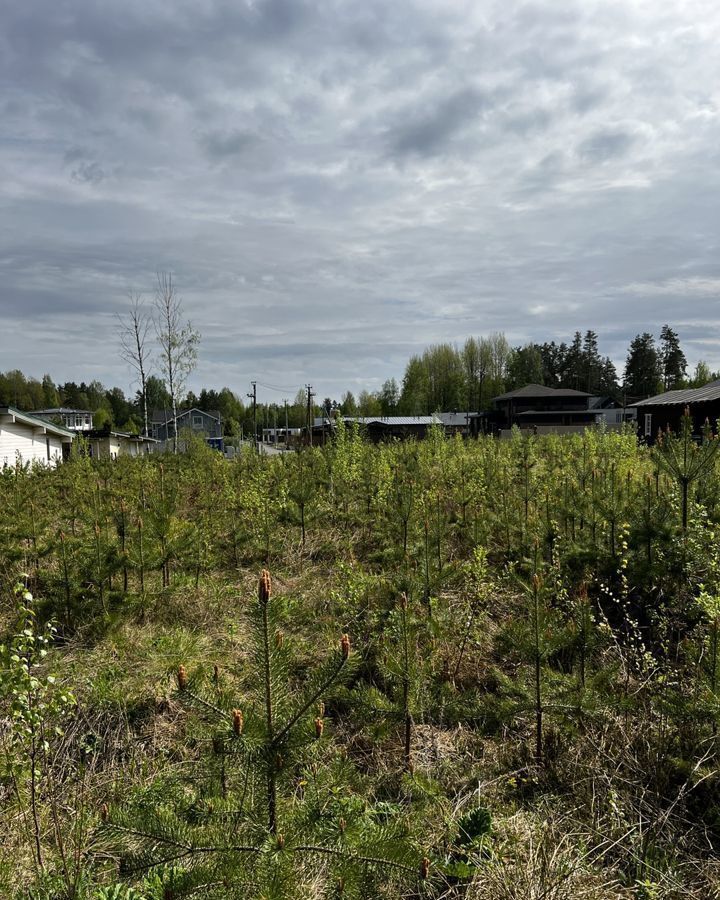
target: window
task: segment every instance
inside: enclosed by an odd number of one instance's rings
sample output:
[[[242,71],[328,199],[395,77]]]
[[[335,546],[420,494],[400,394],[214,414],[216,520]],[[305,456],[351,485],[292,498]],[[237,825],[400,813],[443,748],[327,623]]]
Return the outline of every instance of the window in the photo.
[[[203,427],[203,417],[200,415],[192,415],[192,428],[198,429]]]
[[[75,418],[75,427],[81,428],[83,424],[83,417],[80,415],[76,415]]]
[[[652,437],[652,414],[645,414],[644,429],[644,437]]]

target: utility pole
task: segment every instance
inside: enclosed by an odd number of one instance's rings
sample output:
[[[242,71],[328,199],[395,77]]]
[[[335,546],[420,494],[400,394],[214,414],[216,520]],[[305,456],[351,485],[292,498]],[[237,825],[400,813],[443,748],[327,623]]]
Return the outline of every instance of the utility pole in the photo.
[[[285,449],[288,450],[289,448],[289,442],[288,419],[288,400],[284,398],[285,416]]]
[[[248,393],[247,397],[253,400],[253,421],[254,425],[253,430],[253,434],[255,450],[259,453],[259,447],[257,437],[257,409],[256,386],[256,381],[251,381],[252,393]]]
[[[313,427],[312,404],[312,399],[314,395],[312,391],[312,385],[306,385],[307,395],[307,417],[309,440],[309,446],[313,447],[313,433],[312,435]]]

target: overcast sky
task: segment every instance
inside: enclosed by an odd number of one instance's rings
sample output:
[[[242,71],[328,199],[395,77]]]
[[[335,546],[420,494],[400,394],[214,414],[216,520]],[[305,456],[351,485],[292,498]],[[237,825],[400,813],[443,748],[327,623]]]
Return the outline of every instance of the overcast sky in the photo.
[[[511,342],[570,338],[575,330],[596,329],[602,351],[622,364],[630,338],[668,322],[679,331],[688,358],[720,366],[720,10],[716,0],[499,2],[410,2],[406,0],[171,0],[0,2],[0,370],[20,367],[26,374],[130,386],[131,376],[118,356],[115,316],[127,309],[128,290],[152,294],[157,270],[173,271],[188,316],[202,334],[199,364],[190,386],[228,386],[243,395],[252,378],[281,390],[261,389],[263,399],[280,400],[310,381],[320,397],[377,388],[390,375],[400,379],[408,356],[433,343],[504,331]]]

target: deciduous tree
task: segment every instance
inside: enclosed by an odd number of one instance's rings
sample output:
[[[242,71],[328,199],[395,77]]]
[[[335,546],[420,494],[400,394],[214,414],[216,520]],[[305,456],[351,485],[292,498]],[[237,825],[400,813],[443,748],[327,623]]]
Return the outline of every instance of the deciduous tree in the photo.
[[[173,420],[173,450],[177,454],[178,446],[177,423],[177,409],[178,399],[184,392],[187,379],[196,366],[198,347],[200,336],[189,321],[183,323],[183,311],[181,299],[177,294],[172,274],[167,272],[159,272],[157,276],[157,285],[154,306],[154,327],[160,350],[159,359],[160,367],[170,398]]]

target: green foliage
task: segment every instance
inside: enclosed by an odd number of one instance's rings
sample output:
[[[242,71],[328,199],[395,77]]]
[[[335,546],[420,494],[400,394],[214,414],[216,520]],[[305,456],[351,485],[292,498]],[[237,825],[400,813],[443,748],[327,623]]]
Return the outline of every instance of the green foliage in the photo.
[[[14,588],[18,603],[16,610],[18,629],[8,642],[0,645],[0,701],[8,717],[9,727],[3,734],[3,759],[4,773],[17,777],[27,774],[31,777],[39,777],[39,751],[48,751],[50,738],[61,733],[56,722],[74,702],[72,694],[59,686],[55,675],[41,672],[41,668],[56,634],[56,628],[51,622],[39,629],[32,594],[20,584]]]
[[[206,721],[213,723],[210,759],[194,780],[194,787],[165,783],[160,793],[164,802],[157,804],[155,789],[118,808],[106,826],[118,839],[129,872],[152,868],[157,883],[154,891],[179,897],[202,889],[206,896],[292,896],[309,866],[328,884],[328,896],[332,896],[339,879],[351,895],[389,870],[393,878],[414,874],[413,851],[397,824],[373,822],[359,794],[354,795],[350,774],[327,740],[323,698],[352,673],[349,638],[344,634],[337,650],[306,678],[301,690],[291,690],[292,655],[282,627],[286,619],[283,603],[271,595],[269,575],[264,571],[260,580],[258,600],[251,606],[252,674],[246,681],[246,700],[242,710],[232,705],[230,693],[216,669],[211,692],[204,691],[201,671],[189,677],[182,666],[178,674],[180,697]],[[176,867],[158,870],[172,861]]]
[[[0,707],[6,726],[0,735],[0,778],[10,783],[20,808],[30,810],[25,834],[32,845],[33,862],[36,880],[40,883],[46,875],[42,844],[41,800],[49,755],[52,747],[62,735],[62,717],[74,703],[74,696],[59,684],[55,675],[42,670],[56,631],[52,622],[38,628],[32,595],[21,583],[15,586],[17,629],[6,644],[0,644]]]
[[[4,798],[11,850],[0,869],[0,892],[12,896],[14,880],[43,897],[140,896],[339,896],[370,897],[463,896],[495,888],[503,872],[543,881],[553,869],[582,897],[572,873],[620,884],[669,884],[691,878],[697,897],[708,896],[709,842],[720,840],[720,796],[716,772],[720,648],[719,499],[716,440],[697,445],[684,432],[649,450],[627,432],[450,441],[434,430],[425,441],[369,446],[356,429],[339,425],[332,445],[269,457],[242,451],[231,462],[199,446],[186,456],[101,461],[77,458],[52,471],[17,465],[0,472],[0,572],[8,585],[24,572],[37,601],[3,602],[3,698]],[[283,589],[265,601],[245,599],[252,573],[270,560]],[[567,863],[544,857],[550,843],[536,839],[546,818]],[[482,360],[472,345],[463,365],[479,396]],[[184,690],[169,689],[168,675],[185,665]],[[346,661],[338,641],[349,632],[355,649]],[[683,530],[683,479],[687,480],[687,522]],[[98,826],[104,802],[111,807],[107,823]],[[74,716],[66,684],[80,700]]]

